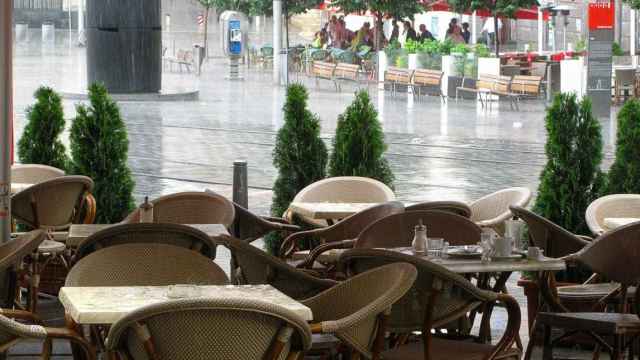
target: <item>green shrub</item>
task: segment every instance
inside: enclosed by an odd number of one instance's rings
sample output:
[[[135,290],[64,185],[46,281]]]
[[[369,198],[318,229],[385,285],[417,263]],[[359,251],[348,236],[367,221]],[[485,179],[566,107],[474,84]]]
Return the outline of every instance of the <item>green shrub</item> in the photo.
[[[320,137],[320,124],[318,116],[310,112],[307,108],[308,92],[302,84],[292,84],[287,89],[287,97],[283,108],[284,116],[284,123],[278,132],[275,147],[273,153],[273,164],[278,170],[278,176],[274,185],[274,192],[271,212],[273,216],[282,216],[297,193],[307,186],[326,177],[326,169],[328,154],[326,146]],[[274,254],[278,253],[282,239],[279,235],[272,233],[266,239],[267,250]]]
[[[612,52],[613,56],[624,56],[624,51],[618,42],[613,42],[612,47]]]
[[[371,103],[368,93],[364,90],[358,92],[352,104],[339,116],[335,136],[333,142],[333,152],[331,156],[329,167],[329,173],[330,177],[341,176],[359,176],[372,178],[380,181],[393,188],[394,176],[384,156],[386,145],[384,141],[384,136],[377,112]]]
[[[608,187],[607,192],[611,194],[616,193],[632,193],[636,194],[640,193],[640,101],[635,98],[626,102],[618,114],[618,124],[615,160],[611,167],[609,172]]]
[[[587,207],[603,191],[604,179],[600,167],[603,156],[602,151],[603,147],[600,124],[591,112],[591,103],[588,98],[578,102],[576,94],[557,94],[552,105],[547,111],[546,126],[548,136],[545,148],[547,159],[547,163],[541,174],[541,180],[536,201],[534,205],[534,211],[570,231],[579,234],[589,234],[584,215]]]
[[[27,122],[22,135],[18,143],[18,155],[21,163],[26,164],[40,164],[52,166],[67,171],[69,164],[69,159],[64,145],[59,138],[65,127],[65,121],[64,117],[61,97],[52,89],[48,87],[40,87],[35,93],[36,103],[27,109]]]
[[[575,94],[557,94],[552,105],[548,110],[546,118],[547,142],[545,148],[548,162],[542,172],[537,198],[533,210],[542,216],[576,234],[589,234],[585,219],[585,211],[589,204],[596,199],[604,188],[604,177],[600,169],[603,148],[600,124],[592,114],[591,103],[588,98],[578,101]],[[559,281],[582,282],[591,274],[590,270],[580,266],[555,275]]]
[[[130,170],[127,164],[129,142],[125,125],[121,117],[117,104],[110,98],[105,87],[100,84],[92,84],[89,88],[89,106],[80,104],[76,107],[77,115],[73,122],[70,136],[74,170],[76,174],[88,176],[94,180],[95,184],[93,192],[97,202],[97,209],[96,222],[108,224],[120,221],[135,208],[132,194],[134,185]]]

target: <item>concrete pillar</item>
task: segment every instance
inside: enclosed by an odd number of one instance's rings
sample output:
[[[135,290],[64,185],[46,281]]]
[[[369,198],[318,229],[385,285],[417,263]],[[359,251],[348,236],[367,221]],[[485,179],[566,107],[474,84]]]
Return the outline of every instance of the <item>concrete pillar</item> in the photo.
[[[161,0],[87,0],[87,76],[89,84],[96,81],[104,83],[108,90],[113,93],[151,93],[161,91],[162,59]]]
[[[13,132],[12,128],[13,116],[13,84],[12,80],[13,32],[12,20],[13,12],[13,0],[4,0],[0,2],[0,244],[10,240],[11,230],[10,192],[11,184],[11,173]]]
[[[84,8],[84,0],[78,0],[78,14],[77,12],[78,18],[78,43],[82,45],[86,43],[85,39]]]
[[[471,18],[471,44],[475,44],[474,45],[477,43],[477,16],[476,11],[473,11]]]
[[[614,41],[618,43],[621,47],[622,45],[621,41],[622,27],[622,0],[614,0],[615,11],[614,36]]]
[[[543,11],[538,6],[538,11],[537,30],[538,52],[540,55],[544,50],[544,24]]]
[[[637,65],[636,54],[636,34],[637,30],[636,27],[637,25],[636,10],[630,8],[630,55],[632,56],[633,66]]]
[[[280,74],[281,68],[281,59],[280,54],[282,43],[282,0],[274,0],[273,3],[273,80],[275,85],[281,85],[281,78]]]

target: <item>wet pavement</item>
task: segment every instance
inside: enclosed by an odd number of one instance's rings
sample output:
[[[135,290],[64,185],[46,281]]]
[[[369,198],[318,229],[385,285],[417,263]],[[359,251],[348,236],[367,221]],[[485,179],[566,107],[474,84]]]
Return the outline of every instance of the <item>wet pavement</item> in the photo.
[[[224,58],[212,58],[207,61],[200,77],[188,73],[166,72],[163,76],[164,86],[174,89],[199,88],[200,100],[193,102],[120,102],[120,108],[128,129],[130,143],[129,162],[136,181],[135,194],[137,199],[182,191],[211,189],[227,196],[231,195],[232,165],[235,159],[248,161],[249,204],[252,211],[262,214],[268,214],[272,194],[270,190],[277,174],[270,160],[276,133],[283,121],[282,108],[285,91],[271,84],[271,71],[258,68],[243,68],[244,81],[225,81],[228,69]],[[545,162],[544,146],[545,138],[544,118],[545,102],[536,100],[523,102],[519,111],[510,110],[508,102],[493,105],[493,111],[485,111],[476,102],[451,100],[444,104],[436,97],[415,101],[404,94],[393,96],[370,86],[369,90],[374,104],[378,109],[388,145],[387,157],[396,176],[396,191],[399,199],[406,202],[434,200],[454,200],[469,201],[505,187],[526,186],[533,190],[537,188],[539,174]],[[17,44],[14,66],[15,79],[16,139],[20,136],[25,120],[25,109],[32,101],[32,94],[39,85],[48,85],[65,92],[78,91],[86,85],[85,49],[70,46],[63,38],[56,46],[43,46],[38,43]],[[331,82],[321,81],[318,85],[312,80],[292,75],[292,79],[308,85],[310,95],[309,108],[320,115],[323,139],[330,145],[338,116],[353,99],[355,87],[344,86],[342,93],[336,93]],[[611,164],[616,122],[602,119],[606,153],[605,164]],[[521,289],[514,287],[518,274],[514,274],[509,284],[510,292],[517,297],[522,306],[523,322],[521,334],[526,342],[526,306]],[[499,309],[493,329],[496,336],[504,329],[504,317]],[[75,114],[75,101],[64,100],[65,116],[70,120]],[[219,261],[224,268],[228,257],[222,252]]]

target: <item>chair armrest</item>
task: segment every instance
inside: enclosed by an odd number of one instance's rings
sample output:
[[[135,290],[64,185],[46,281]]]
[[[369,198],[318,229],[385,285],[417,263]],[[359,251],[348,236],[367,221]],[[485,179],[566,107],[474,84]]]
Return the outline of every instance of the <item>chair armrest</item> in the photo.
[[[12,319],[16,319],[20,320],[29,321],[35,324],[42,325],[42,321],[39,316],[31,312],[22,310],[12,309],[1,309],[0,314],[4,316]]]
[[[312,269],[315,262],[318,257],[323,253],[330,250],[335,249],[348,249],[353,248],[356,240],[351,239],[349,240],[345,240],[333,242],[322,244],[313,249],[309,254],[305,260],[295,267],[302,268]]]
[[[283,224],[291,224],[287,219],[279,217],[267,216],[262,216],[262,219],[269,222]]]
[[[49,339],[60,339],[69,340],[73,344],[77,345],[81,348],[85,355],[85,359],[90,360],[96,359],[96,352],[94,347],[90,344],[79,334],[75,331],[71,329],[67,328],[53,328],[45,327],[46,334]]]
[[[280,257],[285,258],[290,257],[292,253],[298,249],[298,245],[297,242],[302,239],[306,237],[312,236],[316,234],[323,229],[313,229],[315,230],[300,231],[292,234],[287,237],[282,243],[280,249]]]
[[[504,333],[502,337],[495,346],[493,354],[488,358],[492,358],[500,353],[509,349],[513,346],[519,333],[521,322],[521,315],[520,306],[514,298],[506,294],[498,294],[497,301],[505,305],[507,312],[507,325]]]

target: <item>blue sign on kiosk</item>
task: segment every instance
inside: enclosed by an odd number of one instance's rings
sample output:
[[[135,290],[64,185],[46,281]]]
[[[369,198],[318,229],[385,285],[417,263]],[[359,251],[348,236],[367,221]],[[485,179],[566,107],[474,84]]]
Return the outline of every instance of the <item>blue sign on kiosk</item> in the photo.
[[[241,25],[239,20],[229,20],[229,53],[232,55],[241,55],[242,51],[242,36]]]

